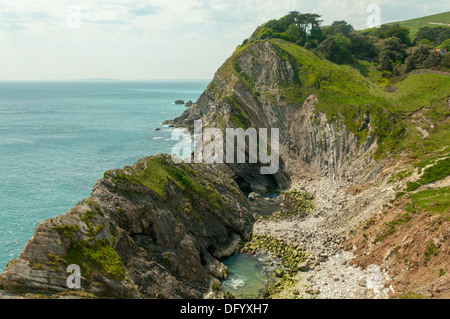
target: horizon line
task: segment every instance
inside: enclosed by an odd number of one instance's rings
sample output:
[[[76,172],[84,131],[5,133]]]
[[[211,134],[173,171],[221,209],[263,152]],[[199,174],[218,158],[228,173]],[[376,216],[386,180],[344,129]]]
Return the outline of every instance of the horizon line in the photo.
[[[178,78],[165,79],[161,78],[145,79],[125,79],[105,78],[88,78],[84,79],[28,79],[18,79],[14,80],[0,79],[0,82],[59,82],[82,81],[130,81],[128,82],[137,81],[210,81],[213,79],[203,78],[193,78],[189,79],[183,78],[176,79]]]

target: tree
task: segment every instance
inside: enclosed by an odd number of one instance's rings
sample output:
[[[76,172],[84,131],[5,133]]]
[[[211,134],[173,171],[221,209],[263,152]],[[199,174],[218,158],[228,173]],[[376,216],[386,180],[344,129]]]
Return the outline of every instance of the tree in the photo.
[[[286,31],[286,33],[289,39],[289,41],[294,42],[300,41],[303,39],[302,34],[302,33],[298,27],[295,23],[292,23],[288,28]]]
[[[446,69],[450,69],[450,53],[446,53],[442,58],[440,65],[442,68]]]
[[[381,39],[385,39],[393,37],[400,39],[402,43],[408,46],[412,43],[411,42],[409,36],[410,30],[406,27],[402,27],[398,25],[395,25],[381,32],[378,36]]]
[[[450,39],[447,39],[443,42],[442,42],[440,46],[438,47],[442,49],[447,49],[445,50],[450,51]]]
[[[390,71],[393,69],[391,61],[385,52],[383,52],[379,54],[379,58],[378,59],[379,63],[378,68],[379,70]]]
[[[352,54],[357,57],[361,59],[372,59],[376,57],[378,52],[375,45],[376,38],[369,36],[364,36],[357,32],[352,32],[349,36],[350,41],[349,45],[349,49]]]
[[[304,45],[304,48],[308,50],[311,50],[313,46],[312,47],[312,43],[308,41],[308,43],[307,41]]]
[[[430,50],[428,46],[423,44],[410,48],[408,48],[407,52],[408,56],[405,61],[405,70],[404,68],[405,73],[406,73],[418,68],[421,68],[424,61],[428,58],[430,54]]]
[[[442,58],[440,53],[436,52],[431,52],[427,58],[423,61],[423,67],[426,68],[430,68],[438,66],[441,62]]]
[[[323,30],[325,36],[332,36],[340,33],[347,37],[351,34],[350,33],[354,31],[354,30],[353,26],[342,20],[343,21],[334,21],[331,25],[331,26],[324,27]]]
[[[350,42],[350,40],[342,34],[338,34],[334,36],[331,36],[326,39],[319,45],[318,49],[327,59],[336,63],[350,63],[353,59],[348,47]]]
[[[415,41],[419,42],[425,39],[425,40],[429,40],[431,42],[436,45],[441,43],[450,38],[450,28],[448,27],[424,27],[420,28],[416,36]]]
[[[302,14],[296,11],[292,11],[287,15],[277,20],[271,20],[264,24],[253,33],[252,37],[253,39],[262,38],[260,39],[269,38],[281,38],[301,45],[310,40],[315,40],[322,41],[323,37],[320,25],[323,20],[319,20],[320,15],[308,13]]]
[[[402,64],[406,56],[406,45],[402,43],[400,39],[396,37],[390,37],[392,38],[383,39],[379,40],[375,45],[379,53],[378,56],[379,68],[382,70],[392,70],[392,63],[397,64]],[[384,66],[389,66],[390,65],[389,69]],[[387,63],[388,60],[390,63]]]

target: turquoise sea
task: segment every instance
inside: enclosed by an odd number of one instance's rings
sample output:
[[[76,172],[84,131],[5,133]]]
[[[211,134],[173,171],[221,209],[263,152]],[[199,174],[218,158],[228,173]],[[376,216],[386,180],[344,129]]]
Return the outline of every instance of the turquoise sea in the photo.
[[[170,140],[171,128],[160,124],[165,120],[181,115],[186,106],[173,104],[176,99],[196,101],[210,81],[86,81],[36,82],[0,82],[0,273],[11,259],[16,258],[32,235],[39,222],[65,213],[79,201],[89,196],[93,186],[106,170],[130,165],[140,158],[161,152],[168,153],[176,142]]]

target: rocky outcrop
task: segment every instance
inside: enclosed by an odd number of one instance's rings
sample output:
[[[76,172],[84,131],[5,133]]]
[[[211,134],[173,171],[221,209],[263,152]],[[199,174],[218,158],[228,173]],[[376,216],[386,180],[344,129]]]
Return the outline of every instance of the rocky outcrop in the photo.
[[[17,259],[13,260],[0,276],[0,290],[16,293],[23,291],[48,295],[75,292],[67,287],[67,265],[74,264],[80,266],[82,278],[81,284],[83,292],[103,297],[130,298],[201,298],[209,291],[213,276],[222,279],[228,275],[227,268],[216,259],[230,255],[236,250],[239,241],[250,237],[254,220],[249,210],[248,202],[235,183],[227,176],[208,165],[198,164],[185,164],[175,165],[167,154],[141,159],[131,167],[108,171],[96,184],[90,197],[80,202],[66,214],[41,222],[36,228],[35,233]]]
[[[298,75],[300,67],[294,58],[271,41],[257,41],[234,55],[217,71],[213,80],[197,102],[176,119],[166,122],[176,126],[189,128],[192,132],[194,120],[203,120],[204,127],[229,128],[278,128],[280,132],[280,169],[275,175],[261,176],[259,169],[260,165],[238,164],[228,164],[229,171],[242,189],[251,192],[264,193],[271,188],[287,188],[291,183],[290,178],[294,175],[310,174],[315,173],[321,176],[328,176],[333,179],[351,179],[363,169],[367,163],[354,165],[348,158],[354,158],[376,147],[376,136],[372,130],[369,113],[364,116],[364,129],[369,132],[366,140],[361,140],[345,127],[344,121],[330,121],[326,114],[316,111],[315,107],[319,99],[313,92],[301,101],[295,104],[285,99],[285,89],[301,85]]]

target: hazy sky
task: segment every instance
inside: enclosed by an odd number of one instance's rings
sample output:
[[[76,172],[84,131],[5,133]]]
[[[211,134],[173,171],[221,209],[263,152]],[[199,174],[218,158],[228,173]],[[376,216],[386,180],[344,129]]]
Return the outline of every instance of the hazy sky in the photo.
[[[216,70],[243,40],[250,35],[259,24],[274,18],[279,18],[292,10],[321,14],[325,26],[335,20],[346,20],[358,29],[366,28],[367,6],[373,3],[380,5],[382,23],[419,17],[449,10],[448,0],[420,1],[376,0],[307,0],[102,0],[0,0],[0,80],[36,80],[102,78],[129,79],[210,79]],[[76,27],[76,8],[80,9],[80,26]]]

